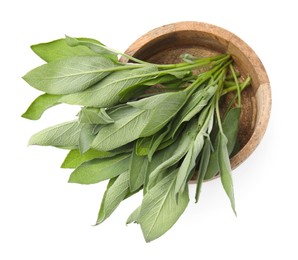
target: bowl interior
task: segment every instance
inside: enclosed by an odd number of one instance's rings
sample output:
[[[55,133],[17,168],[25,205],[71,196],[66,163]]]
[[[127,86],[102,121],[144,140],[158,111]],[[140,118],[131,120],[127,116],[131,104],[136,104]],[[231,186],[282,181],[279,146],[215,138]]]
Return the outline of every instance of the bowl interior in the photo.
[[[251,76],[252,80],[251,86],[242,92],[242,108],[238,138],[240,145],[240,151],[231,159],[232,168],[236,167],[246,159],[254,150],[260,141],[265,131],[269,117],[271,102],[271,97],[269,81],[265,70],[261,62],[252,49],[245,43],[235,35],[221,28],[207,24],[195,22],[183,22],[164,26],[153,30],[141,37],[129,47],[126,53],[143,60],[161,64],[176,63],[181,61],[179,56],[184,53],[188,53],[200,57],[205,57],[223,53],[227,53],[231,54],[235,62],[236,67],[243,77]],[[226,101],[230,98],[227,94]]]

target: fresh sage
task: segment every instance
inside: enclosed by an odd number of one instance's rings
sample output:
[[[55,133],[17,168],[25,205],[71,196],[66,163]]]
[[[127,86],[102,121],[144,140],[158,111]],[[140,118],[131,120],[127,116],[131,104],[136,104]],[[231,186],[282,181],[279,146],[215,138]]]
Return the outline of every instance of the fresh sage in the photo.
[[[165,234],[177,221],[185,210],[189,202],[188,182],[197,178],[195,198],[198,202],[203,181],[215,177],[219,172],[223,188],[236,215],[236,211],[230,157],[239,147],[238,133],[241,114],[241,92],[250,84],[250,76],[243,80],[235,69],[233,60],[229,54],[222,54],[204,58],[185,53],[180,56],[182,62],[175,64],[154,64],[115,50],[94,39],[86,38],[75,38],[66,36],[66,38],[31,46],[32,50],[47,63],[28,72],[23,78],[32,87],[43,92],[31,104],[22,117],[37,121],[47,109],[62,103],[80,106],[74,120],[49,127],[33,135],[29,141],[30,145],[52,146],[69,150],[60,168],[72,169],[69,179],[69,183],[92,184],[107,181],[107,188],[103,195],[97,218],[96,225],[105,221],[116,209],[122,201],[142,190],[143,196],[141,205],[135,209],[127,219],[127,223],[137,223],[141,227],[145,240],[149,242]],[[233,97],[228,105],[224,105],[220,98],[228,93],[234,93]],[[123,63],[117,58],[125,56],[131,62]]]

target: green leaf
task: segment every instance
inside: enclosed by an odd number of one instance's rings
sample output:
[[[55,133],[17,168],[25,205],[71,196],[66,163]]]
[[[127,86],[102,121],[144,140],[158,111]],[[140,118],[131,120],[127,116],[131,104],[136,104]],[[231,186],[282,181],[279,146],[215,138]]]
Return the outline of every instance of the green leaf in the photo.
[[[141,206],[140,206],[137,208],[131,213],[126,222],[126,224],[137,223],[138,223],[139,213],[140,215]]]
[[[153,183],[154,184],[155,180],[161,172],[169,168],[179,162],[185,155],[194,141],[195,137],[197,133],[197,128],[196,121],[194,121],[190,123],[190,124],[184,131],[181,136],[180,140],[177,143],[177,147],[175,151],[173,152],[172,156],[160,163],[151,173],[149,179],[148,184],[149,190]],[[172,146],[176,147],[175,142]]]
[[[228,140],[227,147],[229,156],[231,154],[235,146],[237,140],[237,136],[239,127],[239,122],[241,110],[240,108],[232,108],[227,114],[224,120],[222,125],[223,131]],[[205,177],[205,181],[212,178],[218,173],[219,169],[218,161],[218,157],[219,141],[218,141],[220,133],[218,131],[218,133],[215,139],[214,150],[211,154],[208,166]]]
[[[82,154],[81,153],[79,149],[73,149],[75,150],[71,150],[67,155],[64,161],[61,166],[61,168],[76,168],[83,163],[90,160],[97,158],[105,158],[114,156],[115,154],[110,152],[98,151],[99,150],[90,149],[86,152]]]
[[[128,87],[141,84],[144,81],[152,77],[152,73],[156,72],[158,71],[156,66],[152,65],[145,66],[144,68],[134,68],[134,65],[130,65],[126,70],[122,70],[114,72],[93,86],[91,88],[81,92],[64,96],[62,99],[63,102],[70,104],[87,106],[94,107],[110,107],[116,105],[121,101],[123,102],[120,97],[119,94]]]
[[[189,175],[196,165],[196,161],[204,145],[204,131],[200,131],[187,153],[179,169],[175,186],[175,192],[176,194],[182,191],[187,183]]]
[[[175,119],[173,123],[173,129],[171,133],[172,138],[184,122],[188,122],[189,121],[196,115],[205,107],[208,105],[209,101],[213,96],[215,92],[217,89],[217,85],[213,86],[208,86],[207,89],[200,90],[194,93],[190,98],[183,108],[181,110]]]
[[[111,124],[103,126],[98,133],[92,144],[92,148],[104,151],[109,151],[126,144],[135,140],[140,137],[142,131],[146,125],[148,121],[148,111],[144,110],[136,110],[129,115],[118,120]],[[114,117],[111,115],[112,119]]]
[[[147,243],[159,237],[168,231],[176,222],[182,214],[186,208],[189,201],[188,188],[186,187],[185,191],[178,196],[178,200],[176,200],[175,191],[175,182],[177,170],[167,176],[159,182],[144,196],[141,206],[140,214],[138,220],[141,226],[142,232]]]
[[[96,125],[87,124],[83,124],[81,130],[79,140],[79,148],[81,153],[85,153],[88,149],[89,150],[91,144],[95,137],[94,133],[93,135],[94,127],[95,129]]]
[[[90,87],[108,75],[112,71],[115,66],[113,62],[103,57],[97,56],[75,56],[50,62],[50,63],[42,65],[28,72],[23,78],[25,81],[33,87],[44,92],[52,94],[68,94],[82,91]]]
[[[142,132],[140,137],[144,137],[152,135],[159,131],[163,127],[175,116],[187,100],[187,92],[183,91],[171,93],[164,93],[147,98],[142,99],[138,101],[130,102],[128,104],[139,109],[151,111],[148,117],[148,122]]]
[[[136,112],[140,110],[139,109],[132,107],[126,104],[120,104],[122,105],[115,106],[106,110],[109,116],[111,117],[114,122],[119,120],[125,117],[127,117]]]
[[[83,108],[82,108],[79,114],[79,119],[80,123],[95,124],[109,124],[114,122],[114,120],[107,114],[105,109],[103,108],[97,108],[85,107]]]
[[[130,190],[133,192],[137,190],[144,184],[147,170],[149,161],[147,157],[145,156],[138,156],[136,153],[136,144],[135,146],[130,159],[129,171],[130,185]]]
[[[69,36],[66,36],[65,40],[68,45],[72,47],[79,47],[84,46],[88,48],[94,52],[110,59],[114,62],[117,62],[118,60],[117,53],[105,48],[105,45],[98,41],[93,39],[83,38],[73,38]]]
[[[77,122],[79,121],[70,121],[47,128],[35,134],[31,137],[29,141],[29,145],[54,146],[57,147],[74,147],[78,145],[80,132],[81,130],[81,125]]]
[[[113,178],[124,172],[128,170],[129,160],[130,155],[126,154],[122,154],[109,158],[99,159],[95,159],[86,162],[82,164],[76,169],[72,173],[69,179],[70,184],[71,183],[88,184],[92,184],[100,182],[104,180]]]
[[[186,92],[181,91],[176,93],[164,93],[153,97],[147,98],[134,102],[130,102],[127,104],[138,109],[109,125],[102,127],[96,137],[92,145],[93,148],[104,151],[108,151],[114,149],[137,139],[140,137],[145,137],[157,132],[176,114],[186,101]],[[110,114],[111,118],[114,117]]]
[[[129,175],[128,171],[125,171],[118,176],[116,180],[111,180],[108,185],[103,197],[97,219],[96,224],[97,225],[101,223],[109,217],[124,199],[125,199],[129,192]]]
[[[241,110],[240,106],[235,108],[232,108],[227,114],[225,119],[224,119],[222,127],[223,127],[223,131],[228,140],[227,148],[228,150],[229,155],[231,154],[235,146],[237,140],[237,136],[239,128],[239,122]]]
[[[171,128],[171,124],[169,124],[164,128],[160,130],[160,131],[155,134],[151,136],[141,138],[137,140],[136,149],[136,154],[140,156],[144,156],[148,155],[148,158],[150,162],[155,152],[156,151],[166,135],[170,130]]]
[[[129,100],[137,95],[135,94],[137,93],[142,93],[140,92],[149,88],[147,87],[151,87],[158,84],[169,83],[173,83],[174,81],[177,85],[177,77],[185,76],[186,75],[185,71],[180,71],[182,72],[177,72],[176,75],[167,74],[150,79],[143,82],[142,81],[142,86],[136,85],[131,86],[125,89],[119,93],[119,95],[121,98],[121,100]],[[179,84],[181,84],[181,83],[179,80]],[[141,89],[141,91],[139,92],[139,89]],[[190,72],[188,71],[187,71],[188,73]]]
[[[59,39],[54,41],[32,45],[31,48],[38,56],[47,62],[49,62],[57,60],[75,56],[84,56],[95,55],[95,53],[86,47],[83,46],[71,47],[66,43],[65,39]],[[91,39],[87,39],[96,42],[98,41]],[[82,40],[88,38],[79,38]]]
[[[202,184],[206,173],[210,157],[211,149],[211,144],[209,140],[205,140],[204,146],[202,151],[202,155],[200,161],[198,172],[197,181],[196,192],[195,196],[196,202],[197,204],[199,197],[200,193]],[[206,137],[205,139],[207,139]]]
[[[190,147],[179,169],[176,182],[175,189],[176,194],[183,191],[184,188],[191,176],[191,174],[196,165],[196,162],[199,155],[204,145],[205,139],[203,138],[207,135],[206,133],[209,123],[212,119],[213,112],[213,108],[210,103],[210,105],[208,106],[201,112],[197,122],[198,132],[194,141],[190,146]]]
[[[224,134],[220,132],[219,139],[218,160],[220,175],[222,184],[226,193],[230,200],[231,206],[235,214],[236,216],[237,214],[235,208],[235,203],[233,185],[230,162],[229,157],[227,146],[228,140]]]
[[[180,54],[180,58],[185,62],[193,64],[194,62],[200,59],[201,58],[199,58],[187,53],[185,53],[181,55]]]
[[[34,100],[26,111],[22,116],[22,117],[33,120],[37,120],[41,117],[45,110],[56,105],[60,104],[60,101],[61,95],[43,94],[42,94]]]

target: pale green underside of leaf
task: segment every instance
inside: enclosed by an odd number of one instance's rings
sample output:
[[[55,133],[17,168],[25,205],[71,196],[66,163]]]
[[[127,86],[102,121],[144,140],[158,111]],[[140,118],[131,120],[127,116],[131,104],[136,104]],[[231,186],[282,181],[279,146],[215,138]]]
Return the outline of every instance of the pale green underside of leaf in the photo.
[[[178,199],[176,201],[175,190],[175,186],[176,172],[172,172],[167,176],[159,182],[144,196],[138,220],[141,226],[142,232],[147,243],[159,237],[168,231],[176,222],[184,211],[188,204],[189,200],[188,192],[188,188],[185,189],[183,193],[179,194]]]
[[[196,160],[200,153],[203,147],[204,143],[204,136],[202,132],[200,132],[194,141],[187,153],[178,171],[177,178],[175,185],[175,193],[181,192],[187,183],[188,178],[191,172],[194,168],[196,165]]]
[[[211,145],[209,140],[205,140],[204,147],[202,151],[202,154],[199,166],[197,180],[196,195],[195,193],[196,202],[198,202],[199,197],[201,189],[202,184],[205,176],[209,161],[210,157],[211,149]]]
[[[139,213],[140,215],[141,206],[140,206],[137,208],[131,213],[126,222],[126,224],[137,223],[138,223]]]
[[[110,216],[118,206],[125,198],[129,192],[129,175],[128,171],[124,171],[126,172],[121,173],[117,178],[112,184],[108,186],[103,198],[96,223],[96,224],[100,224]]]
[[[76,168],[80,165],[86,161],[88,161],[97,158],[106,158],[110,157],[114,155],[113,153],[95,150],[91,149],[86,152],[82,154],[81,153],[78,148],[74,150],[71,150],[67,155],[64,161],[61,166],[61,168]]]
[[[148,121],[148,116],[149,112],[142,110],[137,110],[128,116],[118,120],[115,123],[105,126],[100,130],[92,144],[92,148],[97,149],[103,151],[108,151],[116,148],[135,140],[140,137],[142,131],[146,125]]]
[[[66,94],[75,93],[87,89],[108,75],[111,69],[115,67],[114,63],[107,59],[99,56],[76,56],[54,61],[47,64],[42,65],[28,72],[23,78],[28,84],[37,89],[50,94]]]
[[[149,162],[147,157],[145,156],[138,156],[135,151],[136,149],[133,150],[130,160],[129,171],[130,190],[133,192],[139,189],[144,183]]]
[[[94,107],[110,107],[117,104],[121,101],[120,93],[127,88],[134,85],[137,85],[151,77],[153,77],[148,75],[158,71],[157,66],[151,65],[144,68],[139,68],[123,70],[114,72],[98,83],[91,87],[91,88],[81,92],[64,96],[60,101],[70,104],[80,105]]]
[[[81,126],[78,122],[79,121],[69,121],[71,122],[67,122],[47,128],[37,133],[31,137],[29,141],[29,145],[54,146],[63,148],[64,147],[74,147],[78,145]]]
[[[121,154],[123,155],[118,155],[110,158],[100,159],[95,159],[86,162],[82,164],[76,169],[72,173],[68,181],[72,183],[87,184],[92,184],[97,183],[101,181],[113,178],[117,176],[127,170],[128,170],[129,160],[130,155],[126,154]]]
[[[237,142],[237,136],[239,128],[239,121],[241,109],[239,108],[232,108],[227,114],[224,120],[222,125],[223,131],[228,140],[227,147],[229,156],[231,154],[235,146],[236,140]],[[211,153],[205,177],[205,179],[210,179],[214,177],[219,170],[218,159],[218,154],[219,144],[218,140],[219,138],[219,132],[216,137],[214,147],[214,151]]]
[[[85,107],[83,108],[82,108],[79,114],[79,119],[80,123],[95,124],[107,124],[112,123],[115,121],[106,113],[105,109],[101,108],[91,108]]]
[[[95,137],[95,136],[93,133],[95,127],[96,127],[95,125],[87,124],[82,124],[82,126],[79,139],[79,148],[82,154],[89,150],[91,144]]]
[[[165,93],[154,96],[147,98],[142,99],[138,101],[127,103],[130,105],[137,108],[146,110],[150,110],[150,116],[148,120],[148,123],[141,133],[141,137],[145,137],[154,134],[158,131],[169,122],[172,117],[176,115],[176,114],[181,108],[186,101],[187,92],[181,91],[180,92],[170,93]]]
[[[47,109],[56,105],[60,104],[60,101],[61,95],[43,94],[39,96],[33,101],[24,114],[22,114],[22,117],[33,120],[38,120]]]
[[[166,93],[137,101],[127,103],[131,106],[137,108],[137,109],[129,115],[118,120],[114,123],[101,128],[91,146],[92,148],[104,151],[108,151],[114,149],[137,139],[140,137],[146,137],[159,131],[179,110],[186,100],[186,92],[179,92],[177,93]]]
[[[174,124],[173,122],[174,127],[174,131],[172,133],[172,137],[173,137],[184,122],[188,122],[189,121],[203,109],[208,103],[214,94],[217,88],[217,86],[210,86],[207,91],[205,90],[201,90],[192,95],[186,104],[181,110],[175,119]]]
[[[174,152],[172,152],[172,156],[163,161],[151,172],[148,185],[150,189],[155,180],[162,171],[167,169],[174,165],[182,159],[188,151],[194,140],[197,129],[196,123],[194,120],[182,134],[180,140],[175,142],[170,146],[166,149],[171,149],[172,146],[176,148]]]
[[[233,185],[232,177],[231,173],[231,169],[227,147],[228,140],[224,134],[220,134],[219,139],[218,161],[221,180],[224,189],[230,200],[231,206],[235,214],[236,215],[237,215],[235,207],[235,203]]]
[[[118,61],[117,53],[111,51],[103,47],[105,46],[105,45],[98,41],[93,39],[85,38],[75,38],[68,36],[66,36],[65,39],[66,42],[69,46],[74,47],[83,46],[88,48],[93,51],[93,52],[102,55],[100,56],[104,56],[116,62]]]
[[[63,39],[59,39],[54,41],[32,45],[31,48],[38,56],[47,62],[49,62],[69,57],[78,56],[82,56],[97,55],[93,51],[88,48],[84,46],[80,46],[72,47],[67,44],[64,38]],[[87,39],[96,43],[98,42],[97,40],[85,38],[80,38],[78,39],[83,40]]]

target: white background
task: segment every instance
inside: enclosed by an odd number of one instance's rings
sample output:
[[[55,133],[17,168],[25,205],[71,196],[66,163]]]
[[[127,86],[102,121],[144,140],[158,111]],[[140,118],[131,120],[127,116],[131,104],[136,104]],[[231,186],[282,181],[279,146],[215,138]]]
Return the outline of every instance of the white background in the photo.
[[[23,1],[9,0],[0,3],[1,48],[0,65],[1,112],[0,136],[1,164],[0,175],[0,259],[44,259],[119,259],[217,259],[298,259],[298,225],[297,200],[298,196],[297,145],[297,96],[298,92],[297,77],[297,34],[298,14],[293,1],[240,1],[222,0],[144,1],[64,1],[60,0],[42,1],[27,0]],[[56,149],[44,147],[27,147],[27,141],[33,133],[50,125],[72,119],[78,109],[66,106],[58,106],[46,112],[40,121],[30,121],[19,117],[39,93],[27,85],[21,78],[25,73],[43,62],[28,48],[32,44],[48,41],[68,35],[96,38],[108,45],[123,51],[137,38],[151,29],[169,23],[189,20],[207,22],[226,28],[247,42],[256,52],[262,61],[270,77],[273,95],[273,107],[268,129],[260,145],[250,158],[234,171],[234,180],[238,217],[234,216],[218,179],[204,184],[200,204],[195,204],[193,198],[186,211],[172,230],[161,238],[149,244],[144,242],[139,225],[124,226],[126,218],[141,200],[140,195],[125,201],[110,218],[100,226],[93,227],[106,183],[89,186],[83,186],[67,183],[70,171],[58,169],[66,152]],[[191,187],[191,196],[194,196],[194,187]]]

